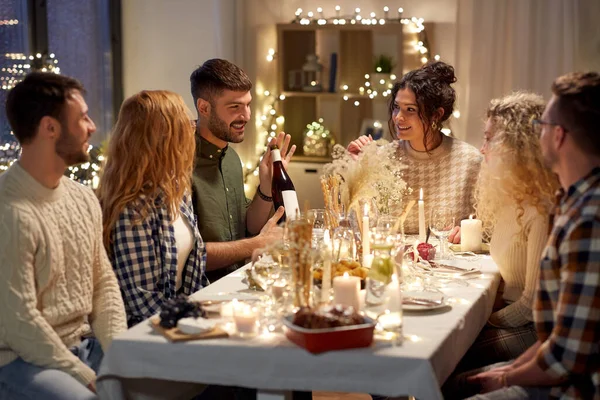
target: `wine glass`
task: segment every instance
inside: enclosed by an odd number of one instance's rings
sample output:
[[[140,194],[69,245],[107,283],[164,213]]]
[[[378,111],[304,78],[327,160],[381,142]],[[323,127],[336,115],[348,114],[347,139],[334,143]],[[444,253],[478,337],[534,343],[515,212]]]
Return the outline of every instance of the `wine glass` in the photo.
[[[395,233],[396,233],[396,224],[398,220],[398,218],[391,215],[383,215],[378,218],[376,227],[380,232]]]
[[[448,207],[433,207],[431,210],[429,225],[431,232],[440,240],[440,253],[439,258],[444,260],[447,256],[447,239],[455,224],[455,217],[452,209]]]
[[[312,222],[312,248],[316,249],[323,240],[325,230],[328,229],[327,222],[326,213],[326,209],[311,209],[307,211],[307,215],[308,220]]]

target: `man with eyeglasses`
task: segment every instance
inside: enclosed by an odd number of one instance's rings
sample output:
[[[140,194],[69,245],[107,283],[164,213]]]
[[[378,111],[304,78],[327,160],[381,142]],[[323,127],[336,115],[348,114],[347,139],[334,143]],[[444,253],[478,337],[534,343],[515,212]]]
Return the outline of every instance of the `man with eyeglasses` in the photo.
[[[540,278],[534,312],[538,341],[520,357],[508,365],[488,367],[488,371],[472,376],[469,381],[480,384],[485,395],[475,396],[480,399],[518,399],[541,398],[600,399],[600,131],[597,124],[600,119],[600,73],[590,72],[567,74],[556,79],[552,86],[553,95],[540,120],[532,121],[540,137],[540,143],[545,163],[557,174],[564,193],[560,198],[552,231],[541,261]]]

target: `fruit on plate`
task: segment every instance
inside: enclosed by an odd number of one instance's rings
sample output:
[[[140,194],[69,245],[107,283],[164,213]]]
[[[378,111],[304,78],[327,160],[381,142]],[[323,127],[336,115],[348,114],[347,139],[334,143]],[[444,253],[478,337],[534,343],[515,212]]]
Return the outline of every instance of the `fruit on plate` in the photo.
[[[175,327],[180,319],[190,317],[197,318],[201,317],[206,319],[207,315],[206,310],[203,310],[200,304],[195,302],[190,302],[186,295],[181,294],[176,297],[169,299],[163,303],[160,313],[160,326],[167,329]]]
[[[421,258],[428,261],[433,260],[435,257],[436,251],[435,247],[428,243],[419,243],[417,246],[417,250]]]

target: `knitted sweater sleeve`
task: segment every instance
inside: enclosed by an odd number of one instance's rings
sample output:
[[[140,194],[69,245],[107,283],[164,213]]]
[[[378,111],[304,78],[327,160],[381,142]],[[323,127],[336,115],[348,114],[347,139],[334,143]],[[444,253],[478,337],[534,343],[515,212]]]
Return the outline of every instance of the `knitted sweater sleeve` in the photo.
[[[0,339],[25,361],[41,367],[61,370],[69,374],[86,386],[95,379],[95,372],[85,364],[68,349],[38,309],[35,278],[35,259],[39,243],[36,235],[40,230],[35,218],[32,214],[24,210],[16,210],[12,207],[0,205],[0,263],[3,275],[0,281],[0,322]]]
[[[124,305],[120,291],[118,282],[107,255],[103,244],[102,235],[102,226],[101,210],[97,200],[94,196],[91,200],[92,204],[92,213],[95,230],[94,250],[93,281],[93,301],[92,312],[90,316],[90,322],[95,335],[99,340],[104,351],[106,352],[113,337],[119,333],[125,331],[127,328]]]
[[[525,285],[522,296],[515,302],[494,313],[490,318],[490,324],[499,327],[516,327],[525,325],[533,320],[532,311],[533,302],[536,291],[539,276],[541,255],[545,247],[548,237],[548,222],[546,217],[536,214],[531,221],[527,234],[527,248]]]

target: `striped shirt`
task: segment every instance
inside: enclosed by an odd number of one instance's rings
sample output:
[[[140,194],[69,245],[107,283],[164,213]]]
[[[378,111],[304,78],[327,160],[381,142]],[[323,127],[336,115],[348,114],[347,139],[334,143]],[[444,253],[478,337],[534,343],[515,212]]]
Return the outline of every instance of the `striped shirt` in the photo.
[[[552,388],[551,397],[567,399],[600,399],[600,166],[569,188],[566,194],[561,200],[559,214],[555,216],[554,226],[541,261],[540,278],[534,314],[539,339],[543,343],[537,355],[538,365],[551,376],[568,378],[563,384]]]

